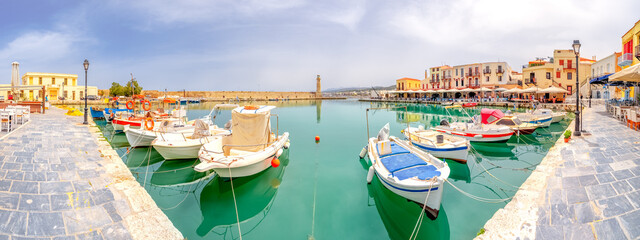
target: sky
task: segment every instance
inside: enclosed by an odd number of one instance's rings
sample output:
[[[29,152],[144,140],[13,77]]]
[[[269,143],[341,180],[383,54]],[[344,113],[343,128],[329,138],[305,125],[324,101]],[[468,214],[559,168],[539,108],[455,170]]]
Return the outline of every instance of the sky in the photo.
[[[424,0],[420,1],[348,0],[227,0],[209,1],[187,0],[81,0],[22,0],[0,2],[0,83],[11,83],[11,61],[20,62],[20,75],[29,72],[45,72],[78,74],[81,81],[84,76],[82,64],[85,58],[90,62],[88,74],[89,85],[105,89],[113,82],[125,83],[133,75],[146,90],[265,91],[315,91],[315,75],[321,75],[323,89],[351,87],[390,86],[399,78],[408,77],[422,79],[427,68],[444,64],[453,65],[492,61],[506,61],[515,71],[521,71],[521,66],[538,57],[552,56],[554,49],[570,49],[574,38],[582,43],[581,56],[603,58],[621,49],[621,36],[639,20],[640,1],[634,0]]]

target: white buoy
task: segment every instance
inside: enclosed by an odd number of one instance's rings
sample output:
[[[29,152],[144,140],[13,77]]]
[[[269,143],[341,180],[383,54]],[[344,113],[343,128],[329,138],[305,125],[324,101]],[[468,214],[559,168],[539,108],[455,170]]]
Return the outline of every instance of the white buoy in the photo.
[[[284,148],[288,149],[290,146],[290,142],[288,141],[284,144]]]
[[[276,152],[276,157],[280,157],[283,152],[283,149],[282,148],[280,149]]]
[[[370,166],[367,176],[367,182],[369,185],[372,181],[373,177],[375,173],[373,166]]]
[[[366,156],[367,152],[367,147],[365,146],[361,151],[359,155],[360,159],[364,158]]]

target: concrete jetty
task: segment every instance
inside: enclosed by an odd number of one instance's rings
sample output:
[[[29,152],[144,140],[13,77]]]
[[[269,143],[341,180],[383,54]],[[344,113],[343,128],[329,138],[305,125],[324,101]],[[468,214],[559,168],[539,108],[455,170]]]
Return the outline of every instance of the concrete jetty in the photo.
[[[183,239],[182,235],[172,224],[147,193],[133,177],[122,161],[105,140],[100,140],[98,127],[82,125],[82,117],[73,117],[64,115],[64,111],[53,107],[44,114],[32,114],[31,121],[0,140],[0,239],[21,239],[26,238],[53,239]]]

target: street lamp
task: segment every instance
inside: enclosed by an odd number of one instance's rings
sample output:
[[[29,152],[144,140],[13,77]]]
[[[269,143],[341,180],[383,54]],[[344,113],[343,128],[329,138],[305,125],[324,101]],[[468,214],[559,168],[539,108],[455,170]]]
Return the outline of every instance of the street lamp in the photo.
[[[85,59],[83,64],[85,72],[85,85],[84,98],[85,102],[84,115],[84,120],[83,124],[86,125],[88,124],[87,116],[88,112],[87,103],[87,73],[89,66],[89,61],[86,59]]]
[[[575,122],[574,136],[581,136],[580,127],[580,117],[579,100],[580,102],[579,95],[579,79],[578,75],[579,59],[579,53],[581,45],[579,41],[580,40],[574,40],[573,43],[573,48],[576,58],[576,77],[575,75],[576,81],[576,95],[575,93],[576,101],[576,108],[575,113],[576,117]]]

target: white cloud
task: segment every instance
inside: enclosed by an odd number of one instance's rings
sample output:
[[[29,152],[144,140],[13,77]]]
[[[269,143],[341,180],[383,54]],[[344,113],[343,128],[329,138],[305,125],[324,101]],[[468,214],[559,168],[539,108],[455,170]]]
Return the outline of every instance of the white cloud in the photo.
[[[9,59],[19,59],[32,60],[41,62],[54,61],[61,58],[65,58],[73,50],[72,46],[77,40],[73,35],[59,32],[47,32],[36,31],[32,32],[29,32],[17,37],[0,50],[0,58]]]

